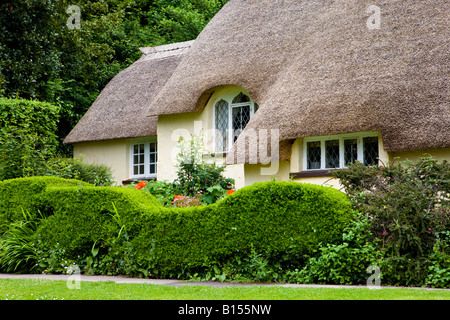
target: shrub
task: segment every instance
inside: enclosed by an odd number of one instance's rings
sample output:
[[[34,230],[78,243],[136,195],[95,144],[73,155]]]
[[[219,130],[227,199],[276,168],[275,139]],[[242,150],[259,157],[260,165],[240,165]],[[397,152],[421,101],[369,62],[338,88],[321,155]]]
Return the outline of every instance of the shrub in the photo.
[[[234,180],[232,179],[223,177],[223,171],[225,170],[225,166],[218,165],[214,162],[210,163],[205,162],[203,158],[202,140],[192,135],[191,140],[187,141],[180,137],[178,144],[180,151],[178,155],[178,163],[177,179],[174,181],[182,195],[193,196],[201,191],[204,196],[209,196],[208,203],[212,203],[218,200],[223,194],[218,195],[207,189],[218,185],[224,191],[234,188]]]
[[[188,278],[195,275],[202,278],[231,279],[253,278],[260,281],[281,280],[290,267],[303,265],[303,256],[318,248],[319,243],[332,243],[340,238],[342,223],[348,220],[350,215],[350,206],[345,194],[331,188],[288,182],[267,182],[244,188],[213,205],[184,208],[165,208],[152,196],[140,190],[118,187],[96,187],[86,184],[62,186],[51,186],[42,182],[42,178],[28,178],[37,179],[35,191],[27,197],[35,202],[28,207],[44,209],[47,217],[39,222],[32,242],[39,252],[39,267],[34,271],[59,272],[76,262],[85,272],[101,274],[117,274]],[[8,184],[22,185],[24,179],[17,179]]]
[[[149,210],[156,211],[163,208],[156,199],[148,194],[121,187],[108,187],[78,186],[76,187],[55,187],[47,189],[43,197],[49,217],[40,223],[37,233],[42,237],[43,245],[50,248],[58,244],[67,251],[67,258],[75,259],[79,254],[90,250],[95,242],[99,245],[108,243],[109,239],[115,237],[124,224],[129,232],[136,233],[139,228],[141,214]],[[116,211],[120,213],[122,226],[117,224]]]
[[[30,100],[0,98],[0,180],[9,179],[33,175],[33,172],[48,158],[54,155],[57,144],[56,128],[59,117],[59,108],[48,103]]]
[[[379,262],[384,276],[383,280],[391,284],[412,285],[423,285],[427,278],[430,254],[432,254],[439,232],[448,231],[450,226],[450,165],[445,159],[440,163],[432,157],[424,157],[416,162],[389,163],[385,166],[377,166],[367,167],[358,162],[349,166],[349,170],[336,170],[333,175],[338,178],[348,194],[355,209],[369,216],[371,222],[368,229],[377,241],[377,247],[383,251],[384,258]]]
[[[42,102],[34,100],[0,98],[0,127],[4,127],[11,126],[19,128],[28,128],[30,132],[53,139],[56,143],[57,138],[55,133],[57,129],[57,125],[59,118],[59,107],[46,102]]]
[[[426,285],[433,287],[450,288],[450,231],[438,233],[438,237],[435,244],[433,248],[433,253],[429,257],[430,261],[428,269],[429,269],[428,276],[426,280]]]
[[[34,270],[39,256],[38,255],[32,241],[35,234],[38,223],[38,219],[43,217],[36,214],[31,214],[27,212],[23,211],[23,220],[14,221],[10,224],[8,229],[4,234],[0,235],[0,271],[20,273],[26,273]]]
[[[131,241],[137,253],[145,261],[150,260],[147,249],[153,242],[155,247],[152,260],[157,266],[152,270],[160,276],[175,276],[206,272],[208,268],[219,261],[223,263],[233,260],[235,256],[249,255],[252,249],[274,264],[282,259],[284,269],[291,264],[301,265],[303,255],[317,248],[320,242],[331,243],[340,237],[342,223],[349,219],[350,205],[345,195],[335,189],[292,182],[266,182],[253,185],[242,189],[214,205],[179,209],[168,208],[158,214],[151,212],[143,216],[142,228],[137,237]]]
[[[307,258],[307,262],[304,268],[300,270],[299,269],[289,272],[289,281],[297,283],[350,284],[361,284],[365,282],[367,278],[366,270],[371,265],[378,265],[380,256],[371,234],[368,230],[370,222],[366,215],[356,214],[349,224],[345,227],[341,242],[334,244],[323,244],[317,251]]]
[[[2,181],[0,181],[0,234],[4,233],[12,222],[20,220],[23,220],[23,211],[28,212],[31,214],[36,214],[39,209],[43,214],[47,212],[43,198],[45,192],[48,188],[62,186],[87,186],[87,183],[76,180],[68,179],[64,179],[56,177],[28,177],[26,178],[20,178]]]
[[[156,198],[159,202],[165,206],[172,206],[175,195],[179,194],[180,192],[176,184],[166,181],[157,181],[154,180],[146,182],[145,186],[139,189],[148,192]],[[138,183],[136,180],[136,183],[133,183],[128,186],[130,188],[135,188]]]

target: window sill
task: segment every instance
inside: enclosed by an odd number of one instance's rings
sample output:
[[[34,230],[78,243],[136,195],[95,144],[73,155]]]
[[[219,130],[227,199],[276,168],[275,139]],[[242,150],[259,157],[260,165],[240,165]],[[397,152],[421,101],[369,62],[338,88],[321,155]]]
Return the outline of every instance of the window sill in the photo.
[[[299,172],[290,173],[290,177],[294,179],[302,178],[321,177],[330,177],[332,176],[332,172],[336,169],[328,169],[324,170],[307,170]]]
[[[153,177],[149,178],[133,178],[125,180],[122,181],[123,186],[124,185],[128,185],[134,182],[139,181],[156,181],[157,179],[156,177]]]

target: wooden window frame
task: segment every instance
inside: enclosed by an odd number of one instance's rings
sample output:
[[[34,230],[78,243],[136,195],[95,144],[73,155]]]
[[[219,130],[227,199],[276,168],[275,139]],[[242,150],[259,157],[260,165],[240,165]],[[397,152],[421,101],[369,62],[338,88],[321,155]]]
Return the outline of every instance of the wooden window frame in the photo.
[[[308,176],[322,176],[326,173],[336,169],[343,169],[348,168],[345,164],[345,153],[344,141],[346,140],[357,139],[357,160],[362,163],[364,163],[364,152],[363,139],[369,137],[378,137],[378,148],[380,148],[379,136],[377,132],[360,132],[362,133],[357,133],[337,135],[310,137],[303,138],[303,144],[302,148],[303,152],[303,172],[309,172]],[[331,140],[339,140],[339,167],[335,168],[326,168],[326,155],[325,142]],[[320,168],[316,169],[308,169],[308,142],[320,142],[321,150],[321,163]],[[378,149],[378,154],[380,154],[380,150]]]
[[[130,167],[129,176],[131,181],[136,180],[152,180],[157,178],[157,166],[158,152],[157,139],[150,139],[152,140],[134,141],[130,142]],[[134,174],[134,146],[144,144],[144,174],[137,174],[139,175]],[[156,162],[150,162],[150,154],[156,154]],[[156,173],[150,173],[150,165],[154,164],[156,169]],[[150,145],[154,143],[157,150],[154,152],[150,152]]]

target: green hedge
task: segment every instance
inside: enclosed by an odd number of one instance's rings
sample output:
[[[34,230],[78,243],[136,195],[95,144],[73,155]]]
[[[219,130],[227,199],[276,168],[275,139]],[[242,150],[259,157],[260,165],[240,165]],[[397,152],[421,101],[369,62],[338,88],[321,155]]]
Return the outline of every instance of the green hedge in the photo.
[[[318,248],[320,242],[330,243],[340,238],[343,224],[350,218],[350,205],[343,193],[331,188],[292,182],[265,182],[246,187],[216,204],[205,207],[194,207],[182,209],[166,209],[157,214],[151,212],[144,217],[141,233],[132,241],[137,252],[148,260],[152,257],[158,261],[158,272],[174,272],[184,267],[195,268],[200,266],[206,261],[218,261],[237,253],[250,254],[252,249],[258,252],[264,252],[271,256],[286,254],[298,256]],[[150,252],[146,249],[152,246],[154,241],[155,252]]]
[[[109,242],[111,237],[116,237],[122,225],[126,225],[129,232],[135,233],[139,232],[140,218],[143,212],[156,212],[164,208],[154,197],[147,193],[140,192],[136,190],[119,187],[104,187],[84,186],[82,187],[54,187],[47,190],[43,198],[48,210],[49,217],[41,222],[37,232],[41,236],[47,247],[54,247],[57,243],[68,252],[69,256],[73,258],[88,251],[96,241],[100,244]]]
[[[0,190],[10,190],[3,196],[9,202],[3,204],[3,212],[13,212],[18,217],[21,208],[45,210],[45,218],[39,221],[34,240],[40,251],[39,256],[46,256],[54,262],[56,247],[60,255],[58,259],[72,261],[80,265],[85,272],[108,274],[120,274],[161,277],[187,277],[196,273],[205,274],[213,268],[231,263],[233,267],[242,266],[244,260],[250,261],[248,267],[254,268],[256,261],[265,266],[265,258],[272,269],[284,269],[303,264],[303,256],[319,248],[321,243],[333,243],[341,238],[342,228],[351,215],[351,206],[345,194],[332,188],[293,182],[274,182],[258,183],[240,190],[213,205],[185,208],[165,208],[148,192],[120,187],[96,187],[76,181],[69,181],[57,178],[29,178],[0,182]]]
[[[53,187],[82,186],[86,186],[90,185],[81,181],[48,176],[49,177],[34,177],[20,178],[0,181],[0,235],[7,229],[9,224],[14,221],[23,219],[23,211],[33,212],[39,210],[46,211],[43,196],[48,189]]]
[[[57,125],[59,118],[59,107],[46,102],[37,101],[33,100],[17,99],[0,98],[0,127],[11,126],[21,128],[27,127],[30,132],[34,132],[40,135],[51,137],[56,140],[56,135]]]

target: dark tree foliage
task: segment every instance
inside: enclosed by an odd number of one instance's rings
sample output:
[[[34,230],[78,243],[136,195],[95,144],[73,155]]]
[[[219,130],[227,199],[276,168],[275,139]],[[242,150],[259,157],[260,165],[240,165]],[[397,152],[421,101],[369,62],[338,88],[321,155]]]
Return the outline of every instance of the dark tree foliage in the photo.
[[[105,0],[101,1],[81,0],[70,1],[66,0],[5,0],[0,5],[0,97],[32,99],[49,102],[61,108],[57,134],[61,142],[84,114],[107,83],[118,73],[140,57],[139,47],[152,46],[195,39],[204,27],[227,0]],[[66,23],[73,12],[67,12],[69,5],[77,5],[80,9],[80,28],[69,29]],[[59,151],[70,155],[70,149],[60,144]]]

